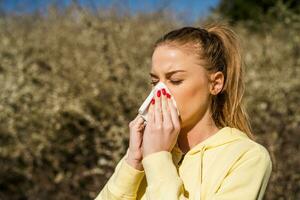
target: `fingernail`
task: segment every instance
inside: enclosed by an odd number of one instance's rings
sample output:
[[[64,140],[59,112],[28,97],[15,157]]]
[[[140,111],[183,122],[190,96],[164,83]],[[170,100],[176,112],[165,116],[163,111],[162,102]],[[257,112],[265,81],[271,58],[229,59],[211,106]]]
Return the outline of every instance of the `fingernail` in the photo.
[[[166,91],[163,87],[162,92],[163,93],[161,94],[166,95]]]
[[[151,100],[151,104],[155,104],[155,100],[154,98]]]
[[[167,98],[171,98],[171,95],[167,93],[166,96],[167,94]]]
[[[157,97],[160,97],[161,95],[161,90],[158,90],[157,93]]]

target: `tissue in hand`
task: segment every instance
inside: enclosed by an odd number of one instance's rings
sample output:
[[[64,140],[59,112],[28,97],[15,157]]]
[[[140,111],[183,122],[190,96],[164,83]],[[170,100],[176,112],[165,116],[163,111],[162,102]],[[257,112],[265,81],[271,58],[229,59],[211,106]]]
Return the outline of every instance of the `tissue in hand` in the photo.
[[[151,102],[151,101],[155,94],[155,90],[156,91],[160,89],[165,88],[166,92],[170,94],[171,94],[168,88],[167,87],[163,82],[159,82],[152,90],[148,96],[140,107],[138,111],[138,113],[142,116],[145,121],[146,124],[147,120],[148,108]],[[180,115],[177,106],[176,102],[173,96],[171,95],[171,99],[177,111],[178,116]]]

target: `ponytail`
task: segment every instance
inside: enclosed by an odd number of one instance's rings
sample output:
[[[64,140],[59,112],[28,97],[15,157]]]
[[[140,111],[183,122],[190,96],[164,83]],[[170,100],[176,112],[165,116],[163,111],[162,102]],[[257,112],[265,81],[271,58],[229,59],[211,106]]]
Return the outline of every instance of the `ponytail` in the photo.
[[[252,139],[254,139],[252,133],[248,115],[244,108],[243,101],[242,102],[245,88],[244,81],[244,71],[242,63],[241,51],[237,36],[227,25],[223,24],[219,24],[215,23],[206,25],[205,28],[211,36],[216,38],[215,43],[213,42],[210,44],[212,49],[222,46],[222,51],[224,62],[224,70],[225,80],[223,88],[219,95],[213,96],[212,107],[213,118],[217,121],[219,125],[224,126],[229,125],[227,126],[235,127],[243,131]],[[216,66],[218,63],[218,55],[217,57],[212,54],[207,54],[211,59],[211,64]]]

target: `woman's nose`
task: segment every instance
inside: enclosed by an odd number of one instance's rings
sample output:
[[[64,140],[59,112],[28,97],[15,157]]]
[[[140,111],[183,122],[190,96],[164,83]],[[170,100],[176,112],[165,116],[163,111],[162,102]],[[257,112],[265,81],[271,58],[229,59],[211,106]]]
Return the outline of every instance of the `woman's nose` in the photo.
[[[167,86],[168,88],[168,83],[165,81],[159,81],[161,82]]]

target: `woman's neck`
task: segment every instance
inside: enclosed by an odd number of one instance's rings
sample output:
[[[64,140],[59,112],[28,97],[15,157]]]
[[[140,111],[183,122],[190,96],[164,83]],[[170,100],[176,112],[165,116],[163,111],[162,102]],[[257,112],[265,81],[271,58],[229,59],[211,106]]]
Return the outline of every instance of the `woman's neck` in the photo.
[[[179,147],[183,153],[187,153],[193,147],[206,139],[217,132],[218,132],[219,129],[215,124],[213,120],[210,116],[209,112],[206,112],[204,115],[198,122],[192,123],[188,126],[181,128],[178,138],[178,145]]]

